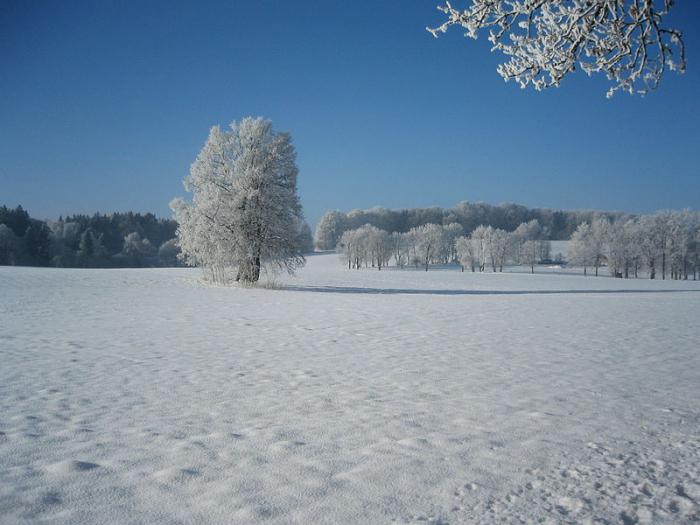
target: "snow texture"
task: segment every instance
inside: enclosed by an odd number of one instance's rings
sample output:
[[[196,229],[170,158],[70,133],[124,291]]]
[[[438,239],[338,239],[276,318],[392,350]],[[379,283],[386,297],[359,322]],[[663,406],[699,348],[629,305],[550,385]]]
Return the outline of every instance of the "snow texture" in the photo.
[[[624,280],[566,275],[462,273],[453,269],[348,271],[335,254],[311,256],[296,278],[286,276],[270,289],[204,286],[196,269],[74,270],[0,267],[0,523],[595,523],[692,523],[700,519],[700,326],[697,321],[700,282]]]

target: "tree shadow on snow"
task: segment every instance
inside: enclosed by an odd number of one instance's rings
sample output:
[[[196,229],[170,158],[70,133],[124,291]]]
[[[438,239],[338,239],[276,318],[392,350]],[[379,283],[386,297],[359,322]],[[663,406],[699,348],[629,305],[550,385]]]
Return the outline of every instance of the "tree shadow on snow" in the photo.
[[[282,290],[302,292],[347,294],[365,294],[388,295],[400,294],[411,295],[433,295],[454,296],[465,295],[469,296],[526,295],[556,295],[579,294],[583,295],[608,294],[647,294],[670,293],[700,293],[700,289],[660,289],[654,290],[632,289],[583,289],[553,290],[463,290],[441,289],[412,289],[390,288],[375,288],[332,286],[312,286],[288,285],[281,288]]]

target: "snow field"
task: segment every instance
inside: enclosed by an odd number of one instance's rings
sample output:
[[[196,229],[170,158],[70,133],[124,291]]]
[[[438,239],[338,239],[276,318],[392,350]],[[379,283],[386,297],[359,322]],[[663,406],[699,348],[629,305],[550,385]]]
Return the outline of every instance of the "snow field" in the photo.
[[[317,255],[296,278],[278,278],[277,289],[202,286],[197,269],[79,270],[0,268],[0,523],[523,523],[692,523],[700,519],[700,372],[699,283],[585,278],[573,275],[475,274],[453,271],[345,270],[336,255]]]

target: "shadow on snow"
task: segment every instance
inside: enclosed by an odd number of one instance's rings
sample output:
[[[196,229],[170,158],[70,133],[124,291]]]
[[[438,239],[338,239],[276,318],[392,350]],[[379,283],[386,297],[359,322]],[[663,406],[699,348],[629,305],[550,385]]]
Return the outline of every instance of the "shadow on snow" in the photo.
[[[418,289],[384,288],[348,287],[340,286],[307,286],[289,285],[281,288],[281,290],[303,292],[349,294],[364,294],[391,295],[395,294],[418,295],[433,295],[456,296],[461,295],[476,296],[483,295],[487,296],[508,295],[556,295],[579,294],[591,295],[602,294],[647,294],[670,293],[700,293],[700,289],[659,289],[655,290],[633,289],[592,289],[546,290],[464,290],[442,289]]]

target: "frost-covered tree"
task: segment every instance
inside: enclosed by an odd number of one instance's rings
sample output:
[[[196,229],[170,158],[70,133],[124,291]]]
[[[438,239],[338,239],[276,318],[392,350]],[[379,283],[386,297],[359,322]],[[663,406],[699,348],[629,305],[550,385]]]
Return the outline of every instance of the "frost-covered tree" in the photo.
[[[437,8],[447,15],[447,20],[437,27],[427,29],[436,37],[454,25],[466,29],[465,36],[475,39],[481,31],[488,31],[488,38],[494,51],[498,50],[508,57],[508,61],[498,66],[498,72],[506,81],[513,79],[524,88],[531,84],[537,90],[560,85],[564,77],[579,67],[588,74],[604,73],[612,84],[607,94],[609,98],[618,90],[643,94],[657,88],[666,70],[684,72],[686,63],[681,32],[664,26],[663,22],[675,0],[469,0],[466,10],[456,8],[448,1]]]
[[[654,216],[647,215],[640,218],[640,232],[639,249],[642,262],[646,267],[650,279],[656,279],[656,274],[657,262],[659,255],[659,244],[656,233],[656,229],[657,225]]]
[[[694,221],[694,233],[690,241],[691,245],[691,250],[690,250],[693,263],[693,280],[697,280],[698,276],[700,272],[700,214],[696,214]]]
[[[475,271],[477,266],[480,262],[478,257],[476,254],[475,243],[471,238],[464,236],[457,238],[455,245],[457,254],[457,257],[463,272],[465,267],[469,267],[473,273]]]
[[[427,273],[430,265],[444,248],[444,244],[446,241],[445,231],[442,226],[435,224],[427,224],[411,230],[416,240],[416,247],[417,255]]]
[[[123,256],[134,266],[141,266],[145,258],[153,256],[157,252],[155,248],[147,238],[142,238],[138,232],[133,232],[125,236],[122,251]]]
[[[547,233],[536,219],[534,219],[526,223],[521,223],[513,233],[514,243],[518,248],[520,263],[530,266],[532,274],[534,272],[534,266],[544,259],[548,256],[548,244],[546,240]]]
[[[218,281],[225,281],[225,268],[235,267],[237,280],[244,282],[257,282],[263,267],[293,271],[305,263],[299,244],[299,223],[302,219],[301,207],[297,193],[297,179],[296,154],[289,134],[274,131],[270,121],[262,118],[246,118],[239,122],[233,122],[228,131],[223,131],[217,126],[213,127],[205,144],[185,180],[185,188],[194,194],[190,204],[176,198],[171,204],[178,223],[177,235],[184,261],[191,265],[200,265],[210,270],[211,277]]]
[[[487,257],[490,262],[493,272],[499,271],[503,272],[503,267],[507,260],[511,245],[511,235],[507,232],[501,229],[488,226],[484,233],[485,248]]]
[[[595,269],[595,275],[599,276],[599,269],[605,260],[606,254],[606,244],[608,239],[610,224],[605,218],[595,218],[591,224],[590,245],[591,253],[593,257],[593,265]]]
[[[472,232],[470,238],[472,242],[474,253],[480,273],[484,271],[488,258],[488,249],[487,245],[488,231],[488,227],[483,225],[478,225]]]
[[[177,242],[177,239],[170,239],[161,245],[158,250],[158,258],[162,266],[173,266],[177,265],[178,256],[180,253],[180,248]]]
[[[451,263],[457,261],[457,257],[455,244],[457,239],[463,234],[464,230],[462,226],[458,223],[454,222],[443,226],[445,234],[442,257],[444,263]]]
[[[347,228],[347,221],[345,215],[339,211],[335,210],[326,212],[321,218],[316,226],[315,235],[315,243],[317,248],[321,250],[330,250],[335,249],[343,233]]]
[[[303,254],[312,253],[314,250],[314,241],[310,226],[306,221],[300,221],[298,225],[298,234],[299,236],[298,243]]]
[[[385,231],[368,224],[364,229],[364,233],[367,246],[367,251],[371,259],[373,268],[375,265],[379,270],[388,265],[392,255],[392,251],[391,236]]]
[[[570,264],[583,267],[584,271],[584,275],[587,275],[587,268],[593,265],[595,260],[592,247],[591,232],[591,228],[589,224],[585,222],[580,224],[571,237],[568,258]]]
[[[650,237],[656,248],[657,253],[661,260],[661,265],[662,281],[666,278],[668,258],[671,242],[671,238],[673,226],[673,219],[671,211],[658,211],[652,217],[651,229],[649,233]]]
[[[608,225],[605,237],[604,250],[610,274],[614,277],[628,277],[632,259],[633,259],[633,250],[632,241],[630,234],[632,228],[625,223],[618,221]]]
[[[392,254],[396,266],[402,268],[409,262],[410,252],[410,243],[408,238],[408,234],[397,232],[392,232],[391,237]]]
[[[354,268],[359,269],[362,265],[376,267],[380,270],[388,264],[392,256],[394,247],[392,241],[392,237],[385,231],[368,224],[358,228],[344,232],[338,245],[337,249],[342,256],[346,261],[349,269]]]

